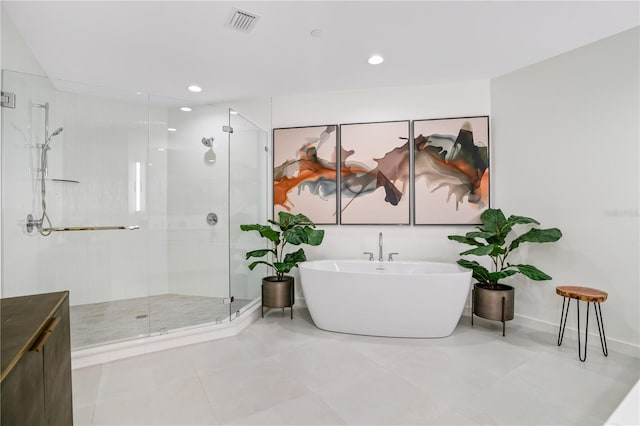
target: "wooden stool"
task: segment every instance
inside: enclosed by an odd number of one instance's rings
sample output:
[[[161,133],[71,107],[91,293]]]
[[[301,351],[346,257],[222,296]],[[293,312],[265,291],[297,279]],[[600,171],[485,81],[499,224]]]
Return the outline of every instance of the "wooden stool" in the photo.
[[[562,343],[571,299],[576,299],[577,311],[578,344],[579,358],[581,362],[586,361],[588,331],[589,309],[589,303],[593,302],[594,309],[596,316],[602,349],[604,356],[608,356],[608,353],[601,310],[600,303],[606,301],[608,294],[600,290],[587,287],[573,286],[557,286],[556,293],[563,297],[563,307],[560,322],[560,326],[557,345],[560,346]],[[587,308],[585,332],[584,358],[582,355],[582,350],[580,340],[580,324],[579,301],[587,301]],[[565,300],[567,303],[565,312]]]

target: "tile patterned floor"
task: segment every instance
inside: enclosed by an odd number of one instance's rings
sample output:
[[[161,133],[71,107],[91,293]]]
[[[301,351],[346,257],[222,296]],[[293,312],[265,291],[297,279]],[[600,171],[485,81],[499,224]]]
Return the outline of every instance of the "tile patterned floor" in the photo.
[[[78,305],[70,307],[71,335],[71,342],[74,349],[139,337],[146,336],[164,331],[228,320],[230,313],[239,310],[251,301],[246,299],[237,299],[231,305],[223,304],[223,298],[195,296],[175,294],[163,294],[154,296],[83,305]]]
[[[454,425],[598,425],[603,423],[640,376],[640,360],[610,351],[606,359],[595,343],[590,346],[586,364],[578,362],[575,341],[568,334],[562,347],[556,347],[556,336],[509,324],[508,335],[503,339],[499,324],[478,320],[472,329],[464,316],[453,335],[444,339],[402,339],[359,336],[326,332],[315,328],[306,309],[295,309],[294,320],[274,309],[236,336],[75,370],[73,376],[75,425]]]

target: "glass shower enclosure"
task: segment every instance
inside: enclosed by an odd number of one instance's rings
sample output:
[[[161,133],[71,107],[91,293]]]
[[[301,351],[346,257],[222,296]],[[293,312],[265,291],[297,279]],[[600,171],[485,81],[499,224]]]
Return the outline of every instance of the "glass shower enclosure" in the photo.
[[[232,321],[256,303],[263,270],[248,271],[243,252],[263,245],[255,236],[238,231],[241,223],[263,223],[266,219],[267,133],[224,105],[189,106],[184,101],[137,93],[128,93],[3,70],[2,91],[15,94],[15,108],[2,107],[2,297],[70,290],[72,346],[77,349],[207,325]]]

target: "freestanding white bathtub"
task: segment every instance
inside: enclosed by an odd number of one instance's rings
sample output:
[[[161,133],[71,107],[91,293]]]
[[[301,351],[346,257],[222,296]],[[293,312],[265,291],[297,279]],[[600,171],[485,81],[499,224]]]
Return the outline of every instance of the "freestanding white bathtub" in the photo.
[[[457,265],[448,263],[400,261],[386,262],[359,260],[322,260],[302,262],[299,267],[303,292],[312,318],[317,327],[330,331],[376,336],[429,338],[449,336],[455,328],[461,316],[470,289],[472,272]]]

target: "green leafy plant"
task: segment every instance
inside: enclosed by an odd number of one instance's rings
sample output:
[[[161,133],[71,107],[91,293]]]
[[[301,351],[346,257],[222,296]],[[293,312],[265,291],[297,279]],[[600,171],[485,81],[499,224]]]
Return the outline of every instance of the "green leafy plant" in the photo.
[[[270,225],[252,224],[239,225],[242,231],[256,231],[264,238],[270,241],[273,248],[253,250],[246,253],[246,259],[262,257],[272,255],[272,262],[265,260],[257,260],[247,265],[251,271],[258,265],[262,263],[275,269],[277,280],[282,280],[285,274],[289,272],[301,262],[307,260],[304,251],[301,247],[296,252],[285,253],[285,248],[287,244],[298,246],[302,244],[317,246],[322,243],[325,231],[314,229],[315,225],[307,216],[300,214],[294,215],[284,212],[279,212],[279,221],[268,220]]]
[[[451,240],[474,246],[474,248],[461,252],[460,255],[489,256],[493,264],[493,272],[477,262],[464,259],[458,260],[458,264],[473,271],[472,277],[479,283],[491,288],[497,288],[500,280],[516,274],[521,273],[531,279],[537,281],[548,280],[552,278],[532,265],[508,263],[507,258],[512,253],[523,243],[544,243],[557,241],[563,236],[558,228],[540,229],[535,227],[539,222],[531,218],[513,215],[506,218],[501,209],[488,209],[481,214],[482,225],[477,227],[477,231],[468,232],[465,236],[453,235],[447,236]],[[516,225],[535,225],[526,232],[518,236],[513,230]]]

